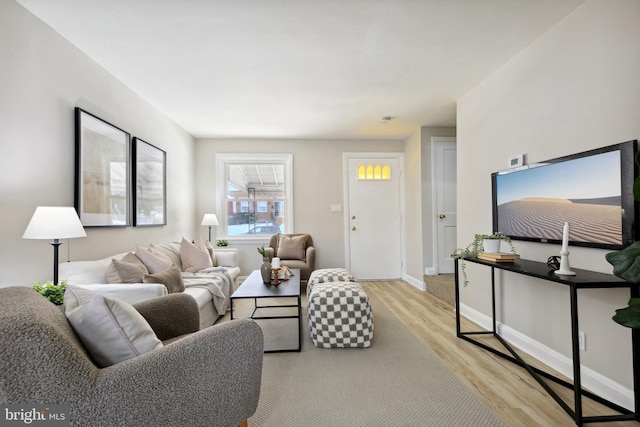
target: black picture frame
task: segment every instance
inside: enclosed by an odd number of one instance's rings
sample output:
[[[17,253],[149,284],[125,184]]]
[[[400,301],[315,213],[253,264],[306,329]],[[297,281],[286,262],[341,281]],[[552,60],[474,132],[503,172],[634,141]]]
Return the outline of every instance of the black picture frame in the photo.
[[[131,187],[130,183],[131,167],[131,141],[129,133],[76,106],[75,111],[75,176],[74,201],[77,212],[84,227],[126,227],[131,225]]]
[[[133,223],[135,227],[162,226],[167,225],[166,176],[166,152],[159,148],[135,136],[133,142]]]

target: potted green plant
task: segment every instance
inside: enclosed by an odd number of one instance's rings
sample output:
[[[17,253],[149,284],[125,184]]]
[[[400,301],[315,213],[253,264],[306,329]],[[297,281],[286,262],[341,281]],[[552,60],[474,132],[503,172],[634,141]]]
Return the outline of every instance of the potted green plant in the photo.
[[[497,241],[499,242],[504,241],[509,244],[511,253],[516,254],[515,248],[509,236],[501,232],[496,232],[492,234],[475,234],[473,241],[465,248],[458,248],[450,255],[455,259],[460,259],[460,265],[464,279],[463,284],[467,287],[468,281],[466,271],[466,265],[463,260],[466,258],[475,258],[478,254],[486,251],[485,248],[489,241]],[[499,251],[499,245],[497,250],[495,252]]]
[[[605,254],[606,260],[614,267],[613,274],[629,282],[636,284],[640,284],[640,241],[636,241],[622,250]],[[627,307],[616,310],[613,320],[621,325],[632,328],[640,328],[640,298],[631,298],[628,303]],[[640,201],[640,177],[637,177],[634,182],[633,191],[634,197],[636,201]],[[636,163],[640,168],[640,151],[636,155]]]
[[[59,305],[63,304],[65,290],[66,290],[67,281],[62,281],[60,284],[56,285],[49,281],[44,284],[44,285],[39,282],[35,282],[33,288],[50,301],[55,304]]]
[[[219,247],[225,247],[229,245],[229,241],[225,239],[219,239],[218,241],[217,239],[216,245]]]

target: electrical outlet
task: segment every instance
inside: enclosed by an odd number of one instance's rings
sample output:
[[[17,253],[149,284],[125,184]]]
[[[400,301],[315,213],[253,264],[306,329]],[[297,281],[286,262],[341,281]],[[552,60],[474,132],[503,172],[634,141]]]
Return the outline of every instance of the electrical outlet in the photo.
[[[578,341],[579,345],[579,347],[582,351],[586,351],[586,333],[582,331],[579,331]]]

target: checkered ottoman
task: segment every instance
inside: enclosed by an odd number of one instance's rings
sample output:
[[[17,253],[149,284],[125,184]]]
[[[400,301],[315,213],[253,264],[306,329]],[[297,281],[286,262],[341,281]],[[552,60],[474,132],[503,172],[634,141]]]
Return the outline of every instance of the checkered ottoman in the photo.
[[[314,286],[319,283],[336,282],[356,282],[355,278],[350,271],[344,268],[328,268],[324,269],[319,269],[312,272],[307,282],[306,293],[308,298]]]
[[[310,293],[308,299],[307,311],[310,335],[315,346],[325,348],[369,347],[373,338],[373,316],[368,297],[361,286],[357,282],[343,281],[341,282],[332,282],[316,283]]]

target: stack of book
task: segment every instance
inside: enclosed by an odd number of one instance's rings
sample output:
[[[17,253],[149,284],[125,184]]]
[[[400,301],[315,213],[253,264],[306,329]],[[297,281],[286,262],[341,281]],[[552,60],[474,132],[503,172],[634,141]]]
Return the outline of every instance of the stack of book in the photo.
[[[519,254],[507,253],[492,253],[482,252],[477,255],[477,259],[488,261],[497,262],[512,262],[516,259],[520,258]]]

